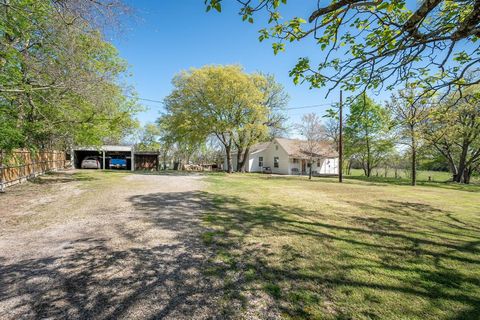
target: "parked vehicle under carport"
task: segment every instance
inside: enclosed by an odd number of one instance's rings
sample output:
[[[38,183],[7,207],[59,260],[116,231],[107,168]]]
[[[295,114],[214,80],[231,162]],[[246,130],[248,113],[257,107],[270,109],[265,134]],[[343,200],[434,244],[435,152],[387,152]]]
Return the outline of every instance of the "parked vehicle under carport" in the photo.
[[[110,160],[110,164],[109,162],[110,169],[127,169],[127,161],[126,159],[113,158],[111,159]]]
[[[95,157],[86,157],[86,158],[82,160],[81,167],[83,169],[101,169],[101,165],[99,160]]]

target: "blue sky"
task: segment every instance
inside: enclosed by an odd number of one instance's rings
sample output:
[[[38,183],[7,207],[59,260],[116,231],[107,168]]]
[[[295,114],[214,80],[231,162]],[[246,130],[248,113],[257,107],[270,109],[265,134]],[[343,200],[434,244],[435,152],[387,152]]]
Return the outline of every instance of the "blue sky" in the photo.
[[[320,89],[310,90],[307,84],[294,85],[288,73],[299,57],[308,56],[314,57],[323,54],[311,39],[287,45],[286,51],[275,56],[269,42],[259,43],[258,38],[258,30],[266,25],[262,20],[252,24],[242,22],[238,14],[238,5],[233,1],[225,1],[222,14],[214,12],[207,13],[202,0],[160,1],[130,0],[130,4],[136,12],[134,21],[129,22],[126,32],[113,40],[122,57],[128,61],[132,75],[128,82],[135,87],[140,97],[155,100],[162,100],[172,89],[171,80],[174,75],[182,70],[209,64],[240,64],[249,72],[259,71],[274,74],[278,82],[282,84],[291,97],[289,107],[296,107],[338,102],[338,90],[333,92],[329,97],[325,98],[326,90]],[[162,110],[162,105],[157,103],[142,102],[149,109],[137,116],[142,123],[155,121]],[[285,8],[295,8],[295,12],[282,12],[285,16],[294,15],[306,16],[316,4],[311,1],[301,1]],[[327,107],[287,111],[291,123],[298,122],[303,113],[315,112],[322,116]]]

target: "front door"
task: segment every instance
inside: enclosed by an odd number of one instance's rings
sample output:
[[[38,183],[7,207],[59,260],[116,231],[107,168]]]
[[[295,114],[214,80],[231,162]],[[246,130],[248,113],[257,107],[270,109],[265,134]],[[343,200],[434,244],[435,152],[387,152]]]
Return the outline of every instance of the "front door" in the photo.
[[[302,160],[302,174],[306,174],[306,163],[307,165],[306,161],[307,160]]]

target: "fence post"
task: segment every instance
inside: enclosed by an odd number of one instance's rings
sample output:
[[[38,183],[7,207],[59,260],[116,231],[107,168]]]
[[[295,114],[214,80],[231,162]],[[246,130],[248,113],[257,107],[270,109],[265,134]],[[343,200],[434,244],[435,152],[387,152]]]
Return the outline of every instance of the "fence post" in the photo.
[[[0,150],[0,193],[1,193],[5,192],[4,181],[4,151],[2,150]]]

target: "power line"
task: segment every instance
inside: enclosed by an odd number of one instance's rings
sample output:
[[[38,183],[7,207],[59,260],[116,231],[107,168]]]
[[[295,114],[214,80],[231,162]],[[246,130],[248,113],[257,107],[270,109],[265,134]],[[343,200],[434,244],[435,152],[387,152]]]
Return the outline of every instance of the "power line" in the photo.
[[[295,110],[300,109],[315,108],[319,107],[330,106],[334,105],[334,103],[326,103],[324,104],[310,105],[297,107],[293,107],[282,109],[285,110]]]
[[[158,103],[162,103],[163,105],[163,101],[150,99],[145,98],[137,97],[126,95],[125,95],[126,97],[139,100],[151,102]]]
[[[335,104],[336,103],[325,103],[323,104],[309,105],[294,107],[285,108],[282,110],[296,110],[301,109],[316,108],[320,107],[331,106]],[[139,100],[156,103],[160,103],[163,104],[164,102],[160,100],[149,99],[147,98],[135,97],[127,95],[126,96],[126,97]]]

